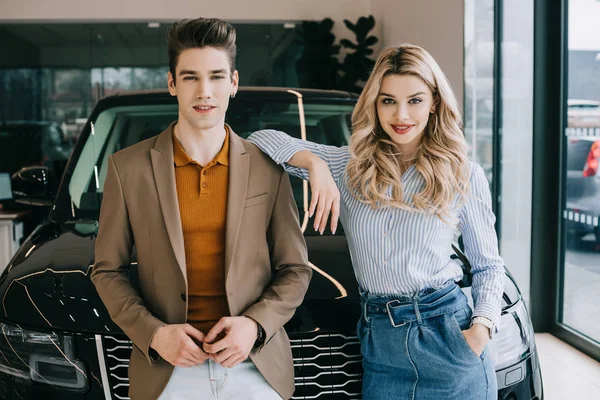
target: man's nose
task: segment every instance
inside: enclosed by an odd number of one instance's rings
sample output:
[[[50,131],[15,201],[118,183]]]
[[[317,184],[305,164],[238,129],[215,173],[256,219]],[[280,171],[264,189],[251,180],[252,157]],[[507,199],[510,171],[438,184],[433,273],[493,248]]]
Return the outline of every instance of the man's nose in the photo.
[[[200,79],[197,87],[196,94],[197,98],[203,98],[201,99],[211,98],[212,94],[212,91],[210,83],[203,79]]]

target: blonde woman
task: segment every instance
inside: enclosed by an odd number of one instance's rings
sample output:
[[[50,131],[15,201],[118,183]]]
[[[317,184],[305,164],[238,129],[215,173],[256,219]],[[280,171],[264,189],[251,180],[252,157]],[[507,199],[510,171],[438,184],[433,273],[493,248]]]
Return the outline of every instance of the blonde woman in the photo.
[[[390,399],[477,399],[497,399],[497,386],[493,364],[486,348],[500,318],[504,274],[503,261],[499,255],[488,183],[480,166],[467,160],[467,150],[461,127],[459,107],[446,77],[430,54],[420,47],[405,44],[385,50],[380,56],[352,114],[353,132],[349,146],[338,148],[294,139],[282,132],[267,130],[254,133],[249,139],[293,175],[311,180],[311,215],[316,209],[315,228],[323,233],[330,212],[334,231],[339,216],[344,227],[362,300],[362,316],[357,327],[363,358],[363,398],[367,400]],[[463,275],[460,267],[450,260],[452,241],[457,227],[462,234],[467,255],[472,265],[474,310],[469,307],[465,296],[456,283]]]

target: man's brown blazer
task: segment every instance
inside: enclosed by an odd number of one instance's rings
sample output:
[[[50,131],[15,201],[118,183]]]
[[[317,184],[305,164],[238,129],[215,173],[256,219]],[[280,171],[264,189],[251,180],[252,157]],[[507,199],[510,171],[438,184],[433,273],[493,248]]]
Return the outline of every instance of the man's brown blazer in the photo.
[[[153,356],[150,344],[155,331],[163,324],[179,324],[187,322],[187,285],[185,251],[175,183],[172,126],[160,134],[110,156],[101,209],[94,267],[91,278],[112,318],[134,344],[129,366],[130,396],[132,400],[157,399],[168,383],[174,367],[164,360]],[[288,175],[257,148],[230,131],[230,163],[226,229],[225,269],[227,298],[231,316],[246,315],[260,323],[266,332],[266,344],[258,351],[253,351],[250,357],[264,377],[284,399],[290,398],[294,390],[293,363],[289,339],[283,327],[303,300],[312,273],[308,263],[306,246],[300,227]],[[137,255],[139,282],[134,286],[130,281],[128,271],[134,244]]]

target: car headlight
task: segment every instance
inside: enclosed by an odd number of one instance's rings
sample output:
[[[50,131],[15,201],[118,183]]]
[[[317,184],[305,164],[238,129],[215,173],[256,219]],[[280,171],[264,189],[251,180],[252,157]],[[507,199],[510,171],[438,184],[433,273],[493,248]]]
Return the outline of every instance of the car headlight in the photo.
[[[494,339],[496,351],[496,370],[500,370],[515,364],[529,357],[535,348],[534,333],[524,302],[521,300],[509,308],[502,316],[500,320],[499,332]]]
[[[36,382],[40,384],[64,390],[81,391],[87,390],[88,383],[86,369],[82,362],[74,358],[73,337],[51,333],[45,333],[26,330],[19,327],[0,322],[0,374],[7,374],[13,376],[17,379]]]

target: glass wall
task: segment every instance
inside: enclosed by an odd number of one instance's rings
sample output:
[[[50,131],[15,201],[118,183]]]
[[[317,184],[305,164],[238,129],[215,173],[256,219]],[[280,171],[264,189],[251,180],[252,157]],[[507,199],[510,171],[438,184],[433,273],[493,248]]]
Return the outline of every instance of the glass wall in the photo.
[[[567,105],[567,124],[563,149],[565,159],[563,175],[565,179],[565,202],[563,206],[564,230],[564,264],[562,269],[561,304],[559,311],[559,321],[589,338],[593,342],[600,343],[600,229],[599,225],[600,209],[600,26],[600,2],[595,0],[568,0],[568,48]]]
[[[465,134],[469,147],[470,159],[478,163],[484,168],[487,177],[491,185],[493,178],[493,164],[494,160],[493,141],[494,89],[494,53],[495,49],[494,36],[494,0],[465,0],[465,26],[464,30],[465,50],[465,66],[464,77],[465,81],[464,96],[464,126]]]
[[[483,1],[465,0],[465,134],[469,145],[470,157],[484,168],[490,184],[497,221],[500,251],[507,267],[515,278],[527,304],[529,304],[530,281],[531,187],[533,92],[533,0],[487,0]]]
[[[166,89],[168,66],[166,34],[170,24],[119,23],[115,24],[6,24],[0,25],[0,54],[8,55],[0,58],[0,171],[12,173],[24,166],[44,164],[51,168],[56,176],[60,176],[80,131],[98,100],[106,96],[125,90]],[[247,86],[297,86],[295,63],[302,49],[295,40],[296,31],[281,24],[236,24],[238,49],[237,68],[240,72],[240,84]]]
[[[530,306],[532,180],[533,112],[533,50],[534,31],[533,26],[534,0],[503,0],[499,8],[502,18],[500,40],[502,44],[500,57],[501,61],[499,112],[500,128],[501,167],[500,198],[500,224],[502,228],[500,234],[501,254],[506,264],[518,283],[526,304]]]

